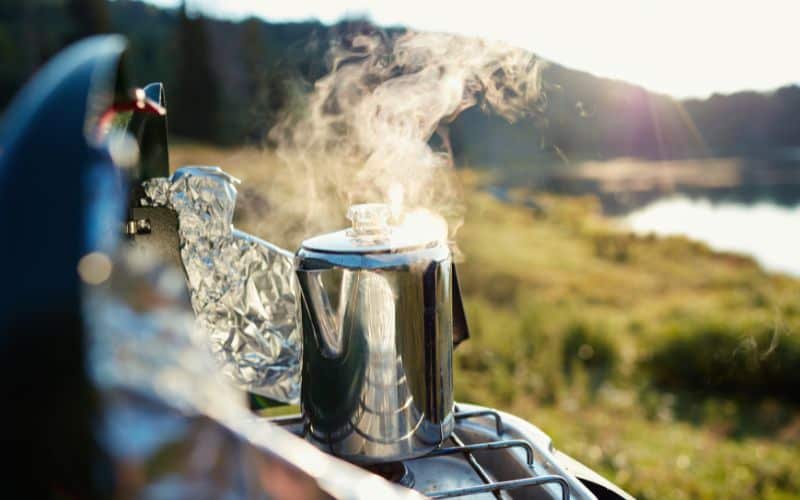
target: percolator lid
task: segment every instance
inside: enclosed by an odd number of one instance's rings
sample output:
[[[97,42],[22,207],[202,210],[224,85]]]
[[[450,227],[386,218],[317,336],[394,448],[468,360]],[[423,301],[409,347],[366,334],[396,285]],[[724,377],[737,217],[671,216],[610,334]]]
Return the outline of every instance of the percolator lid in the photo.
[[[388,222],[392,215],[388,205],[376,203],[352,205],[348,211],[347,217],[352,223],[351,228],[313,237],[302,242],[302,248],[318,252],[353,254],[393,253],[433,247],[445,242],[447,232],[445,222],[439,217],[432,214],[407,216],[402,224],[393,226]]]

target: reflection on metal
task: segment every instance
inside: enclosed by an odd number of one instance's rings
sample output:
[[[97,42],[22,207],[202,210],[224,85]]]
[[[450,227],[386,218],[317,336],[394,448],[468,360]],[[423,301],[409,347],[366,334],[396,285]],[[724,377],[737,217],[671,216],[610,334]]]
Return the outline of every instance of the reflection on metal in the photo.
[[[89,372],[102,400],[103,412],[97,427],[99,440],[114,466],[114,498],[296,498],[387,499],[396,500],[422,498],[414,492],[391,484],[374,475],[324,454],[303,440],[251,414],[244,401],[219,374],[206,346],[204,334],[196,329],[180,271],[161,264],[153,257],[127,247],[115,258],[113,277],[101,286],[86,286],[83,303],[89,334]]]
[[[451,256],[448,247],[437,241],[392,241],[379,217],[371,218],[368,211],[374,209],[380,214],[380,204],[354,211],[354,229],[317,237],[305,242],[297,255],[297,274],[302,292],[303,346],[303,377],[302,404],[311,441],[325,450],[354,462],[367,463],[395,461],[426,454],[444,441],[453,429],[452,354],[453,338]]]
[[[172,207],[178,215],[181,258],[187,277],[193,307],[200,325],[207,335],[212,351],[226,374],[242,388],[283,402],[297,402],[300,390],[301,335],[298,322],[298,288],[294,277],[292,255],[263,241],[234,229],[232,223],[236,197],[235,180],[216,167],[185,167],[177,171],[170,179],[156,178],[143,183],[150,204]]]

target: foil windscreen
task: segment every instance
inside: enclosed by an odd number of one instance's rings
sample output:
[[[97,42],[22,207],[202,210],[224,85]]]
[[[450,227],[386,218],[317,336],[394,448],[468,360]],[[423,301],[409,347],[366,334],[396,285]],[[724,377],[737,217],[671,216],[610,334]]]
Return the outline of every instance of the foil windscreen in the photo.
[[[96,439],[110,460],[113,498],[216,498],[235,499],[293,498],[310,500],[383,498],[396,500],[422,498],[413,491],[394,485],[355,466],[337,460],[281,428],[251,414],[240,391],[231,390],[205,345],[207,335],[196,327],[180,271],[133,247],[124,247],[113,259],[111,277],[101,284],[85,286],[83,302],[88,334],[88,370],[103,406],[95,424]]]
[[[97,438],[113,464],[114,496],[121,498],[199,497],[254,498],[263,490],[258,484],[258,468],[242,467],[240,457],[247,453],[245,446],[232,437],[229,431],[203,416],[206,411],[245,414],[244,401],[217,374],[214,361],[193,332],[193,318],[181,286],[183,279],[179,271],[155,264],[147,255],[128,249],[114,262],[112,278],[101,286],[88,286],[84,296],[84,307],[88,324],[89,372],[101,398],[103,410],[96,424]]]
[[[147,199],[142,200],[144,205],[165,206],[177,211],[179,225],[180,253],[189,286],[191,301],[199,326],[206,335],[211,349],[222,370],[241,388],[282,402],[295,403],[299,400],[301,369],[301,333],[298,319],[299,289],[294,273],[293,255],[264,241],[234,229],[232,225],[236,199],[235,179],[215,167],[183,167],[170,178],[154,178],[143,183]]]

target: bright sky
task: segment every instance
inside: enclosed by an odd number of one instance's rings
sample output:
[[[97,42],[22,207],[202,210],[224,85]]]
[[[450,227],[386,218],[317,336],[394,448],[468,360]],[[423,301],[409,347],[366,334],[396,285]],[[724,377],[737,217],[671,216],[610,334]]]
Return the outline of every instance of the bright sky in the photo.
[[[800,0],[661,0],[584,0],[552,0],[545,2],[530,0],[396,0],[392,1],[378,0],[296,0],[281,2],[261,0],[189,0],[189,8],[202,10],[210,15],[237,19],[254,15],[274,21],[317,19],[327,23],[335,22],[347,14],[364,14],[380,25],[403,25],[419,30],[445,31],[505,41],[531,50],[550,60],[599,75],[621,79],[679,97],[703,97],[715,92],[731,92],[745,89],[768,90],[790,83],[800,83]],[[158,5],[177,6],[180,0],[147,0]]]

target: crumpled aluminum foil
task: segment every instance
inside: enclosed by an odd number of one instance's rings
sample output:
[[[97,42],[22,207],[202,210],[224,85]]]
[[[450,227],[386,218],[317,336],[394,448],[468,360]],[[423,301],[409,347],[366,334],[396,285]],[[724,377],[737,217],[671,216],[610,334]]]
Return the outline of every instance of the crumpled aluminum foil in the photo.
[[[143,186],[149,200],[143,200],[144,204],[170,207],[178,213],[181,257],[188,281],[192,305],[200,325],[207,334],[212,351],[226,374],[240,387],[279,401],[295,403],[299,400],[301,369],[301,334],[299,320],[299,288],[294,273],[293,255],[260,239],[234,229],[232,223],[236,198],[235,179],[216,167],[184,167],[175,172],[171,178],[159,178],[146,181]]]

